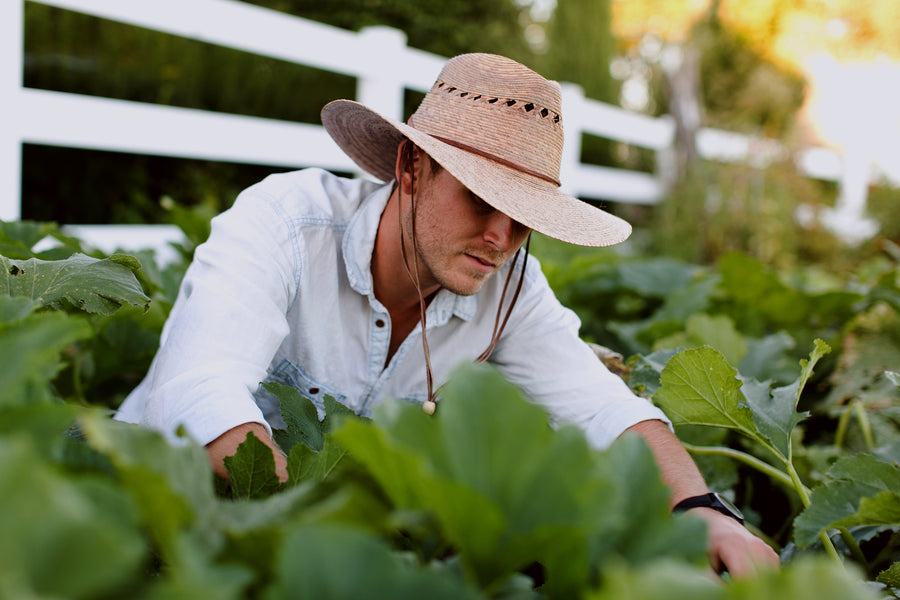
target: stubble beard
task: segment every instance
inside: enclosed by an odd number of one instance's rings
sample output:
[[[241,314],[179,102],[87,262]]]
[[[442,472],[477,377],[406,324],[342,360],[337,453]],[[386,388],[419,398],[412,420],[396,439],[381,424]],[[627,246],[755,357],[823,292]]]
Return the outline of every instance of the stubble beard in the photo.
[[[434,283],[456,295],[469,296],[477,293],[488,279],[512,258],[502,254],[482,249],[464,248],[457,250],[451,248],[449,244],[443,242],[439,228],[422,222],[423,217],[419,214],[419,222],[415,231],[420,239],[413,240],[412,216],[411,212],[406,215],[404,227],[409,236],[409,241],[413,251],[410,255],[410,269],[415,269],[414,254],[420,269],[420,281],[424,287]],[[468,260],[465,255],[480,257],[491,261],[497,266],[490,272],[483,272],[461,266],[457,263]],[[426,241],[423,246],[421,239],[426,231]]]

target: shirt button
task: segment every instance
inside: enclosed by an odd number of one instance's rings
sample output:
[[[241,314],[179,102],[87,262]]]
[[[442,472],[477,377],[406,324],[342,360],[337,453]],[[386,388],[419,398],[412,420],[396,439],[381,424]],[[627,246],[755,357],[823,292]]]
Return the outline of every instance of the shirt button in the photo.
[[[315,395],[319,393],[319,391],[320,391],[318,387],[311,387],[310,389],[309,387],[309,392],[311,395]]]
[[[385,325],[385,321],[381,319],[377,319],[375,322],[375,325],[380,328],[384,327]]]

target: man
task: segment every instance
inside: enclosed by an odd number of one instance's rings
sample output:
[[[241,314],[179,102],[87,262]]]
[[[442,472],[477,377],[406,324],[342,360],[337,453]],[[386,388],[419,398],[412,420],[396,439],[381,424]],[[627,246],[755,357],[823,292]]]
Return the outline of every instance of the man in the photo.
[[[627,223],[559,191],[559,171],[563,140],[559,86],[515,62],[497,55],[471,54],[450,60],[408,124],[392,121],[355,102],[340,99],[322,109],[323,124],[338,144],[356,163],[388,185],[340,178],[316,169],[273,176],[243,192],[231,209],[214,219],[210,240],[198,248],[162,336],[160,350],[146,378],[122,405],[117,417],[170,433],[181,425],[207,448],[215,472],[226,476],[223,462],[252,431],[272,448],[280,478],[286,479],[286,459],[271,438],[271,425],[281,425],[276,400],[257,387],[261,380],[275,380],[298,388],[321,408],[326,393],[363,415],[386,397],[406,398],[432,413],[437,399],[434,389],[461,360],[489,360],[558,423],[578,424],[594,447],[603,448],[628,429],[646,438],[672,491],[672,505],[691,508],[708,521],[711,562],[737,576],[779,562],[774,552],[710,497],[704,481],[658,409],[630,393],[578,337],[578,319],[557,302],[534,260],[520,250],[532,230],[581,246],[605,246],[623,241],[632,231]]]

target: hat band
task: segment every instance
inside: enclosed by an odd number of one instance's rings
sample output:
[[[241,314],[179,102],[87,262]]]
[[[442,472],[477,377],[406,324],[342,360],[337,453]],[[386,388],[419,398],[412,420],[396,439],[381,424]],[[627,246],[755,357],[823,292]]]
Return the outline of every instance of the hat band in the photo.
[[[467,152],[475,154],[509,167],[526,174],[550,183],[558,187],[561,185],[560,181],[546,175],[514,163],[510,161],[476,148],[445,138],[439,136],[428,134],[432,137],[442,142]]]

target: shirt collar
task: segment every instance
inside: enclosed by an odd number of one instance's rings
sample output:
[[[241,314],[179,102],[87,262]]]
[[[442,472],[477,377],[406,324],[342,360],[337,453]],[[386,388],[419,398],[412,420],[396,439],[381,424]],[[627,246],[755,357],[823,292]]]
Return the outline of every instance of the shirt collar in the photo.
[[[342,243],[344,262],[351,288],[358,293],[374,299],[373,282],[371,271],[371,260],[378,228],[382,214],[390,197],[393,186],[389,183],[377,189],[366,197],[348,225]],[[443,325],[454,315],[467,322],[473,318],[477,309],[476,295],[466,296],[457,295],[445,289],[441,289],[429,306],[426,314],[429,325]]]

